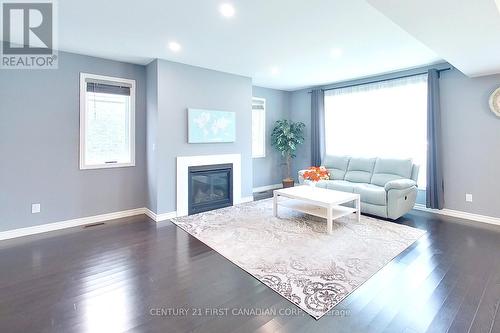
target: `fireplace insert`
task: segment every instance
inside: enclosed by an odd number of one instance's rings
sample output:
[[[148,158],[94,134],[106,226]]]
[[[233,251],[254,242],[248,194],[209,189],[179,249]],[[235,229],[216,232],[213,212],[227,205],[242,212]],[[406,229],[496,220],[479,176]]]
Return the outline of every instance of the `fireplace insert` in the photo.
[[[190,215],[233,205],[232,171],[232,164],[220,164],[216,165],[196,166],[189,167],[188,171],[189,183],[188,195],[189,199],[188,204],[188,214]]]

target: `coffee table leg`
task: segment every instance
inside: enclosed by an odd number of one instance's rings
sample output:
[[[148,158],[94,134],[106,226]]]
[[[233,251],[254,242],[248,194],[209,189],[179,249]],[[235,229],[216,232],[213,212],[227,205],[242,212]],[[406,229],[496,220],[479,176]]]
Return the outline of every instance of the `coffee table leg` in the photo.
[[[360,222],[361,209],[360,204],[360,198],[356,199],[356,209],[357,221]]]
[[[328,207],[327,210],[327,232],[328,234],[332,234],[333,230],[332,212],[332,208],[330,207]]]
[[[274,217],[278,217],[278,213],[277,208],[278,210],[277,204],[278,196],[275,192],[273,195],[273,213]]]

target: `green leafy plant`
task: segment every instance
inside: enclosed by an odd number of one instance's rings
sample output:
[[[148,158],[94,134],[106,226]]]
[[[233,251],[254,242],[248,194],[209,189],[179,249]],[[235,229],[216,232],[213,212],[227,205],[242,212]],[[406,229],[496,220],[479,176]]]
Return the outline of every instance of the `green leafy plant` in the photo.
[[[291,160],[296,157],[296,151],[299,145],[304,142],[303,131],[304,133],[305,124],[301,122],[294,122],[286,120],[278,120],[276,122],[271,135],[272,142],[271,143],[273,147],[281,153],[281,155],[285,158],[287,169],[286,179],[291,180]]]

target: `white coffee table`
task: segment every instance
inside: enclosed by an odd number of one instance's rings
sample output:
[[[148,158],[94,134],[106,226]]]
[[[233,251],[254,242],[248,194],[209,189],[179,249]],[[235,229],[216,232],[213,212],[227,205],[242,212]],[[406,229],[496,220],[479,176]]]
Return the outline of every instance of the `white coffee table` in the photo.
[[[358,194],[320,188],[308,185],[304,185],[284,189],[274,190],[274,197],[273,212],[274,216],[278,217],[278,206],[282,206],[308,214],[327,219],[327,229],[328,233],[332,233],[333,224],[333,220],[337,219],[341,217],[356,213],[358,221],[360,221],[360,195]],[[340,205],[355,201],[355,208],[346,207]],[[285,200],[279,200],[279,197],[285,197]]]

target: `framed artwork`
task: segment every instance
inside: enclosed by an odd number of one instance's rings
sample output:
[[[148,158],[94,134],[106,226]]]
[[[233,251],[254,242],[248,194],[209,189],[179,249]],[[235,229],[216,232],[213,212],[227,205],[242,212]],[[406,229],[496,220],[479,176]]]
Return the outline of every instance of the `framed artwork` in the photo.
[[[190,108],[188,111],[188,143],[214,143],[235,142],[236,132],[236,118],[234,112],[213,110],[197,109]]]

